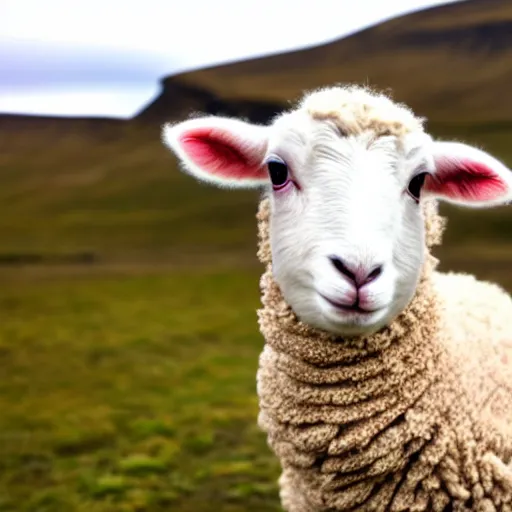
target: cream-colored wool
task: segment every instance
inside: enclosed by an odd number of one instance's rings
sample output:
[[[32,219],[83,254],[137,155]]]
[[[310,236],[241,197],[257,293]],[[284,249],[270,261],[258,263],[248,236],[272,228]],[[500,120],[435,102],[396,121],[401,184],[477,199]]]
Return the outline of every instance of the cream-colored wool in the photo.
[[[340,339],[302,324],[284,299],[273,277],[269,232],[270,200],[263,199],[258,214],[259,236],[259,258],[266,267],[261,283],[263,308],[259,312],[260,328],[265,340],[257,377],[260,405],[259,426],[267,432],[269,445],[279,458],[283,469],[280,481],[282,506],[288,512],[368,510],[385,511],[512,511],[512,318],[507,318],[505,311],[510,311],[510,297],[496,285],[475,280],[472,276],[439,273],[430,249],[441,242],[444,220],[438,215],[436,202],[427,201],[423,204],[428,252],[416,294],[406,309],[386,329],[365,338]],[[388,119],[380,110],[371,122],[352,121],[340,127],[347,131],[375,129],[377,136],[387,133],[381,122],[389,122],[395,135],[417,128],[420,122],[393,103],[385,105],[392,111]],[[327,93],[310,98],[310,115],[344,118],[335,107],[343,102],[342,92],[338,91],[340,103]],[[363,110],[354,119],[363,119],[373,108],[357,106]]]
[[[280,481],[283,508],[290,512],[361,510],[451,510],[512,511],[512,321],[508,327],[500,316],[499,303],[506,305],[506,294],[496,285],[476,281],[472,276],[439,273],[435,269],[436,261],[431,255],[427,259],[416,295],[404,312],[385,330],[366,338],[341,340],[302,324],[284,300],[273,278],[268,233],[269,201],[263,200],[258,215],[260,235],[259,258],[267,266],[261,281],[263,309],[259,311],[260,327],[266,342],[260,361],[258,388],[260,403],[259,425],[268,433],[269,444],[280,459],[283,469]],[[425,204],[428,248],[439,241],[443,224],[430,204]]]
[[[423,125],[424,119],[416,117],[410,108],[403,104],[397,104],[385,95],[364,87],[356,86],[346,86],[344,87],[330,87],[316,90],[312,93],[305,95],[299,105],[300,109],[305,110],[313,119],[324,120],[329,119],[334,120],[344,135],[356,135],[370,130],[377,136],[393,135],[399,136],[415,131],[423,131]]]

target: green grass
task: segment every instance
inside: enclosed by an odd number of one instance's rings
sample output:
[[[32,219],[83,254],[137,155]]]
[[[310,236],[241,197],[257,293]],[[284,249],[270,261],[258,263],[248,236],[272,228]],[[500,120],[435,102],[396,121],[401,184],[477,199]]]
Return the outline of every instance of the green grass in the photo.
[[[92,252],[102,260],[131,261],[172,258],[175,254],[203,250],[228,251],[246,249],[253,241],[255,234],[254,216],[258,197],[254,191],[239,191],[235,193],[199,184],[178,170],[175,158],[162,145],[157,131],[124,125],[112,127],[111,142],[72,125],[58,135],[41,129],[38,133],[15,130],[1,134],[4,139],[0,149],[0,254],[29,253],[53,254],[57,253]]]
[[[258,331],[255,311],[259,307],[257,271],[184,271],[151,275],[24,279],[5,279],[0,289],[0,412],[0,511],[175,511],[279,511],[276,481],[279,468],[256,424],[257,412],[255,377],[262,340]]]

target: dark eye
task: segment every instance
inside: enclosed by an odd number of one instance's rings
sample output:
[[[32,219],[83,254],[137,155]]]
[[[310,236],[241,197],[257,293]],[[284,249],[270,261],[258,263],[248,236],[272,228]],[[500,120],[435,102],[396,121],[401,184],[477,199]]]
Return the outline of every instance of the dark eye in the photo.
[[[272,157],[267,163],[268,170],[270,178],[274,188],[279,188],[285,185],[288,181],[288,167],[286,163],[276,157]]]
[[[428,174],[427,172],[421,172],[412,178],[408,186],[408,193],[417,201],[419,201],[422,187],[423,187],[426,178]]]

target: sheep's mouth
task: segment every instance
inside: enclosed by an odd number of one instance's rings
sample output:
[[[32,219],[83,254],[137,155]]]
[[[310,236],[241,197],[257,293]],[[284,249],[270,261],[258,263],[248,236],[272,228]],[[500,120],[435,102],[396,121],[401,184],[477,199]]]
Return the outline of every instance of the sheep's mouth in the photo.
[[[373,310],[361,308],[358,303],[358,301],[355,303],[350,305],[339,302],[328,297],[320,293],[319,294],[325,301],[338,310],[348,313],[354,313],[364,315],[369,315],[375,313],[379,311],[379,309],[373,309]]]

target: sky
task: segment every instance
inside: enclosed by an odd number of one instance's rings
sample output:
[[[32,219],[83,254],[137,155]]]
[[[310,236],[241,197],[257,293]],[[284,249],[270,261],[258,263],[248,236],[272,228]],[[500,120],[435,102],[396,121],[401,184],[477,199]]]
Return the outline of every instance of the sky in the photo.
[[[0,113],[69,116],[98,116],[130,118],[160,93],[160,78],[173,74],[222,63],[302,48],[335,40],[382,21],[427,7],[454,2],[458,0],[266,0],[78,0],[0,0]]]

